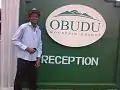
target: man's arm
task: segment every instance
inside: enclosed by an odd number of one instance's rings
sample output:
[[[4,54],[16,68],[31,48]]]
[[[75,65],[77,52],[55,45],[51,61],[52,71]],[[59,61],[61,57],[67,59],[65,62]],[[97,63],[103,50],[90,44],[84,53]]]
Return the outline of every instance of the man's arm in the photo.
[[[21,42],[24,32],[23,29],[25,27],[21,26],[16,30],[16,31],[12,38],[12,41],[14,45],[19,47],[24,50],[28,47]]]
[[[38,53],[37,59],[41,60],[40,59],[42,54],[42,43],[41,34],[41,30],[40,32],[40,39],[39,40],[37,49]]]
[[[38,44],[37,50],[38,54],[36,63],[35,64],[36,67],[39,67],[40,66],[40,62],[42,53],[42,43],[41,34],[41,30],[40,33],[40,38]]]
[[[30,48],[25,45],[21,42],[22,40],[22,39],[24,32],[24,27],[22,26],[20,26],[16,31],[12,38],[12,41],[14,45],[19,47],[23,50],[25,50],[29,53],[32,54],[36,51],[32,48]]]

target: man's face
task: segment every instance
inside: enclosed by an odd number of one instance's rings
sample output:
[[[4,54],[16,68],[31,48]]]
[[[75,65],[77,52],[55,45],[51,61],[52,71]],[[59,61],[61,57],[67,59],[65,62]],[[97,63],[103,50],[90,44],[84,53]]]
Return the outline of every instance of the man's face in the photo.
[[[29,21],[33,24],[37,24],[39,17],[37,13],[32,13],[29,18]]]

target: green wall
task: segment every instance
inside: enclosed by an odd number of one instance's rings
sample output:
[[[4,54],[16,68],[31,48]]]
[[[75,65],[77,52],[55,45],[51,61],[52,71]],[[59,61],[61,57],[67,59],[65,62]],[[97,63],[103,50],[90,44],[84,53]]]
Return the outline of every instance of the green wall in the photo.
[[[26,4],[25,0],[21,0],[20,15],[20,24],[21,24],[28,20],[26,20],[27,15],[27,11],[34,7],[35,7],[41,11],[42,15],[39,22],[40,28],[42,30],[43,48],[43,53],[44,55],[63,56],[68,56],[93,57],[99,57],[99,65],[97,66],[83,66],[81,65],[77,66],[75,62],[69,65],[65,65],[49,64],[42,63],[40,68],[38,70],[38,78],[37,83],[40,88],[83,88],[81,87],[90,88],[112,88],[116,87],[120,80],[119,75],[120,70],[119,67],[119,39],[120,13],[119,14],[120,8],[115,8],[113,4],[112,3],[108,3],[103,0],[27,0]],[[69,5],[70,4],[79,4],[86,5],[95,9],[102,15],[106,22],[107,27],[104,35],[101,39],[94,43],[90,45],[84,47],[74,48],[66,47],[59,44],[52,40],[48,35],[45,28],[45,23],[48,16],[53,11],[58,8],[65,5]]]

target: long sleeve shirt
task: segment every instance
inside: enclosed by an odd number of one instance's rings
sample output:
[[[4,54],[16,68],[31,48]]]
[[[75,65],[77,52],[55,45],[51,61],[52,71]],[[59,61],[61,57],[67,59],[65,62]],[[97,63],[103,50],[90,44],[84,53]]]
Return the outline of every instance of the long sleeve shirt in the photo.
[[[16,53],[18,58],[21,58],[25,60],[32,61],[36,61],[37,59],[35,58],[40,57],[41,57],[42,51],[42,45],[41,34],[41,30],[40,30],[38,25],[35,29],[32,25],[31,22],[27,22],[29,23],[22,24],[16,31],[12,38],[12,41],[16,48]],[[25,50],[27,47],[32,48],[36,48],[36,52],[32,54],[30,54],[26,51]]]

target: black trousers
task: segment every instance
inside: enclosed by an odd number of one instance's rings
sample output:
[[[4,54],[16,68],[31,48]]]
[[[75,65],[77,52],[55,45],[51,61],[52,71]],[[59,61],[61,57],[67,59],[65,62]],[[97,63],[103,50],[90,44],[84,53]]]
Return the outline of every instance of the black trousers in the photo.
[[[36,69],[34,65],[35,65],[35,61],[27,61],[20,58],[18,58],[17,61],[17,71],[14,83],[14,90],[22,90],[22,85],[24,81],[27,81],[29,89],[32,90],[36,90]]]

